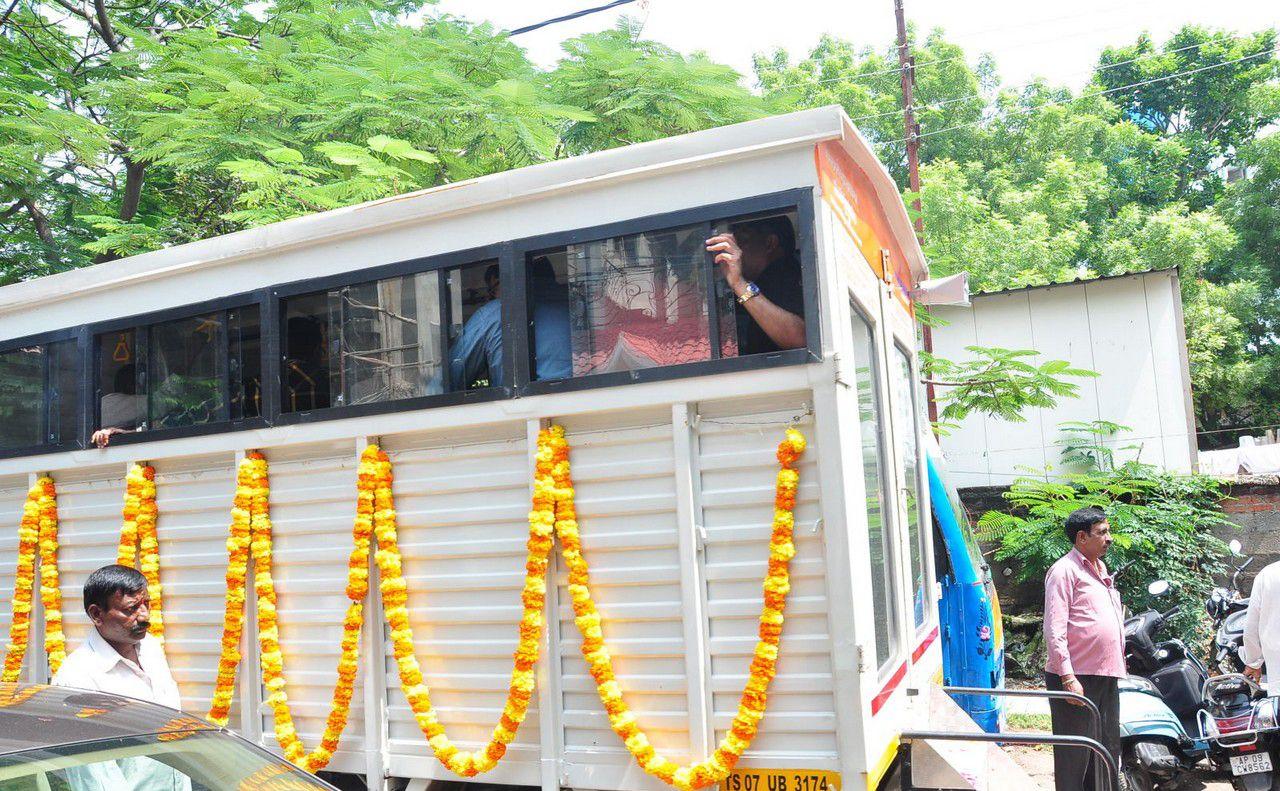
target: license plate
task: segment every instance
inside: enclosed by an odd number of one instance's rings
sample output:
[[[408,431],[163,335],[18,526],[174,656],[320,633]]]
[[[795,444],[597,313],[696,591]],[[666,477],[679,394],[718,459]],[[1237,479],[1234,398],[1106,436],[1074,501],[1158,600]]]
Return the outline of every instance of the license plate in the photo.
[[[1267,771],[1272,771],[1272,763],[1270,753],[1266,751],[1260,751],[1255,753],[1231,756],[1230,761],[1232,774],[1237,776]]]
[[[818,770],[785,770],[741,768],[734,770],[721,784],[722,791],[841,791],[841,781],[839,772]]]

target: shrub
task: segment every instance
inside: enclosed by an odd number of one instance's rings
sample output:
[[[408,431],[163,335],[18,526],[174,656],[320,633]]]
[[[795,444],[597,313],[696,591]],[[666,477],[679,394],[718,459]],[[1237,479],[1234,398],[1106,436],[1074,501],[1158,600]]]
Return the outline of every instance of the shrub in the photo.
[[[989,511],[978,520],[979,538],[1000,541],[995,558],[1008,563],[1019,583],[1042,579],[1050,566],[1072,548],[1062,529],[1067,515],[1078,508],[1098,505],[1107,515],[1115,540],[1106,558],[1107,567],[1115,573],[1123,602],[1130,613],[1153,608],[1166,611],[1176,603],[1182,608],[1165,631],[1168,636],[1182,636],[1193,648],[1208,635],[1203,604],[1214,583],[1212,577],[1225,571],[1226,544],[1210,532],[1216,525],[1229,524],[1217,505],[1224,498],[1221,482],[1209,476],[1168,473],[1134,461],[1116,467],[1068,476],[1063,482],[1021,477],[1004,496],[1010,504],[1009,512]],[[1161,578],[1172,583],[1172,592],[1156,599],[1146,592],[1148,583]]]

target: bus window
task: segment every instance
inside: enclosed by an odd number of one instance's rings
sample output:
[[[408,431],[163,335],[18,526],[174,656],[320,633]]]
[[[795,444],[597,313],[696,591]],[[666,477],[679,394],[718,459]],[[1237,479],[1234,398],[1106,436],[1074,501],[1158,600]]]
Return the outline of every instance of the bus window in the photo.
[[[209,313],[150,326],[148,377],[149,382],[148,429],[172,428],[209,423],[220,419],[223,405],[223,385],[218,371],[219,343],[223,330],[222,313]]]
[[[282,340],[281,397],[281,411],[286,413],[327,408],[330,404],[329,295],[326,291],[285,299],[281,310],[284,318],[285,336]]]
[[[805,346],[804,309],[802,279],[796,236],[795,211],[768,216],[724,221],[715,225],[715,236],[730,235],[741,252],[740,269],[721,262],[716,265],[717,312],[720,322],[721,356],[728,357],[775,352]],[[747,304],[758,299],[756,306]]]
[[[257,304],[228,311],[228,361],[231,386],[230,417],[234,420],[261,416],[263,412],[262,395],[262,373],[260,308]]]
[[[144,421],[146,409],[146,393],[139,385],[140,372],[136,357],[137,349],[135,329],[127,329],[98,336],[98,358],[97,387],[100,394],[99,411],[99,428],[130,431],[140,428]]]
[[[885,508],[884,487],[884,467],[882,447],[883,425],[879,396],[872,330],[867,321],[854,310],[852,322],[856,388],[859,416],[858,422],[861,439],[862,467],[872,576],[871,580],[877,667],[882,670],[899,649],[900,617],[898,613],[899,590],[897,558],[892,527],[892,508]]]
[[[81,367],[78,345],[74,340],[53,342],[46,346],[48,372],[48,425],[45,441],[50,444],[58,444],[75,440],[79,432],[79,424],[81,383],[80,379]]]
[[[498,263],[487,262],[446,270],[444,274],[445,280],[449,359],[448,378],[448,391],[473,390],[504,385],[502,338],[501,277]]]
[[[733,218],[714,224],[697,224],[619,236],[540,251],[527,256],[532,368],[534,380],[559,379],[671,366],[804,347],[805,341],[802,277],[796,245],[795,211],[763,216]],[[733,263],[716,263],[716,256],[730,255]]]
[[[901,347],[894,346],[894,397],[900,447],[902,470],[902,490],[906,500],[904,507],[907,522],[913,595],[914,622],[917,628],[925,624],[926,618],[928,589],[926,578],[924,543],[926,536],[921,529],[919,491],[920,482],[918,456],[918,426],[915,393],[909,356]]]
[[[45,348],[40,346],[31,346],[0,353],[0,449],[6,450],[38,445],[42,443],[40,414],[44,396]]]

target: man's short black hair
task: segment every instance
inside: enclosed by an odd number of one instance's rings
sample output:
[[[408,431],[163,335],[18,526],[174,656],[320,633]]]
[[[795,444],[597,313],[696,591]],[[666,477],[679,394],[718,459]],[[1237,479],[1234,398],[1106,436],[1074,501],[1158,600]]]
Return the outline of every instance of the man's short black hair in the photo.
[[[796,245],[794,228],[789,218],[783,215],[777,215],[760,219],[735,223],[731,227],[731,232],[737,236],[744,232],[747,236],[759,239],[762,244],[771,235],[778,236],[780,248],[785,255],[792,255],[795,251]]]
[[[95,604],[105,611],[108,607],[111,597],[116,593],[137,594],[147,589],[147,582],[144,576],[136,569],[117,564],[113,564],[99,568],[90,574],[83,587],[83,605],[87,614],[91,604]]]
[[[1064,529],[1067,537],[1074,546],[1077,537],[1080,532],[1089,532],[1094,525],[1107,521],[1107,517],[1101,508],[1094,506],[1077,509],[1066,518]]]

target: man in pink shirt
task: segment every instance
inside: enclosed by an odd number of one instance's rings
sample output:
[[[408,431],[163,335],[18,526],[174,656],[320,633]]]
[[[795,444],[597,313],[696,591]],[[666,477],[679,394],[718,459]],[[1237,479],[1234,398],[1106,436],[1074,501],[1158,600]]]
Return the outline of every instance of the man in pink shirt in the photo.
[[[1123,612],[1118,591],[1102,559],[1112,541],[1110,526],[1101,508],[1091,507],[1076,510],[1066,519],[1065,530],[1074,548],[1051,567],[1045,579],[1044,635],[1047,652],[1045,679],[1047,689],[1079,693],[1096,704],[1101,713],[1101,735],[1093,731],[1090,712],[1078,703],[1050,701],[1054,734],[1089,736],[1098,740],[1118,760],[1120,750],[1118,680],[1126,675],[1123,632]],[[1084,748],[1055,748],[1054,764],[1057,791],[1094,790],[1096,757]]]

